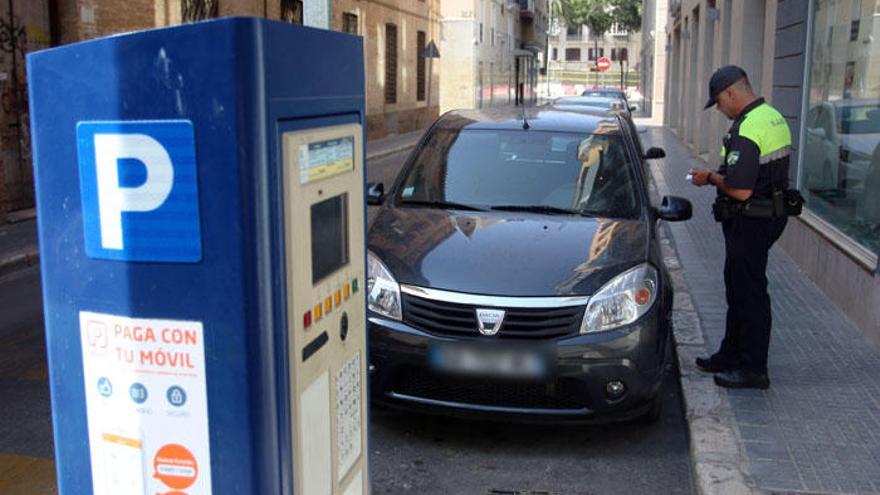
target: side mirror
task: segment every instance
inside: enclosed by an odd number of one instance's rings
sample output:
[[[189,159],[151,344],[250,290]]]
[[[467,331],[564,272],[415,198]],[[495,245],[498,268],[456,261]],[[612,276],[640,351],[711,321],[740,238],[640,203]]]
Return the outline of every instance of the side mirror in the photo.
[[[629,109],[631,112],[635,112],[636,111],[638,107],[635,105],[629,105]]]
[[[664,149],[656,147],[650,147],[646,152],[644,158],[647,159],[654,159],[665,158],[666,155]]]
[[[660,219],[668,221],[683,221],[692,218],[692,206],[689,200],[675,196],[664,196],[661,203],[661,207],[657,210],[657,214]]]
[[[383,183],[367,183],[367,205],[381,205],[384,199],[384,187]]]

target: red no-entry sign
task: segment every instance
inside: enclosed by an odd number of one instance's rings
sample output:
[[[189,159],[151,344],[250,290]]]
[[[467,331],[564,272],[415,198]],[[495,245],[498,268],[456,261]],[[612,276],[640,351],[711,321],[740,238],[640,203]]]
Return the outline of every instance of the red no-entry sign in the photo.
[[[606,57],[602,57],[597,60],[596,66],[599,71],[605,71],[609,69],[611,65],[611,61]]]

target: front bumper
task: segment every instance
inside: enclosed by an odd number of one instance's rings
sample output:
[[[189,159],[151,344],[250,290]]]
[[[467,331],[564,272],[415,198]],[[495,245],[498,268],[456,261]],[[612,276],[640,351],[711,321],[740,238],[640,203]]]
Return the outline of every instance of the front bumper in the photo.
[[[498,376],[469,376],[439,371],[432,364],[432,350],[436,346],[451,343],[477,345],[486,341],[476,333],[473,339],[450,338],[433,335],[402,322],[392,321],[371,313],[368,320],[370,341],[371,397],[374,402],[384,405],[444,414],[536,419],[544,418],[559,421],[626,420],[646,413],[660,389],[669,353],[669,323],[658,304],[636,323],[620,329],[593,335],[580,335],[544,341],[527,341],[527,345],[545,345],[552,364],[541,378],[517,379]],[[615,380],[623,382],[626,390],[621,396],[613,397],[606,392],[607,383]]]

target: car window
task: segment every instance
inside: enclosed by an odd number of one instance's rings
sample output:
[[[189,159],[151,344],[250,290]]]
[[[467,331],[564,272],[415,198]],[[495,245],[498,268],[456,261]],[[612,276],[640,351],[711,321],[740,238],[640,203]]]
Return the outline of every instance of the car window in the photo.
[[[840,118],[838,124],[838,132],[842,134],[867,134],[880,133],[880,106],[874,105],[862,105],[860,106],[847,106],[839,108]]]
[[[632,218],[639,216],[639,208],[632,166],[628,159],[622,137],[617,134],[588,134],[526,130],[461,130],[440,128],[433,130],[425,145],[421,148],[401,185],[397,198],[399,202],[430,202],[453,203],[484,208],[496,206],[541,206],[574,210],[596,216]]]

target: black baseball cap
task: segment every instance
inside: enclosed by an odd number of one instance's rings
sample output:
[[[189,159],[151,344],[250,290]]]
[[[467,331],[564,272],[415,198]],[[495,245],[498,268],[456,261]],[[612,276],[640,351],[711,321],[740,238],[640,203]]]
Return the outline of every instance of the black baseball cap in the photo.
[[[745,71],[741,68],[735,65],[727,65],[715,71],[710,80],[709,85],[709,92],[710,98],[706,104],[704,110],[709,108],[716,104],[716,99],[719,93],[726,89],[733,84],[743,78],[747,77]]]

